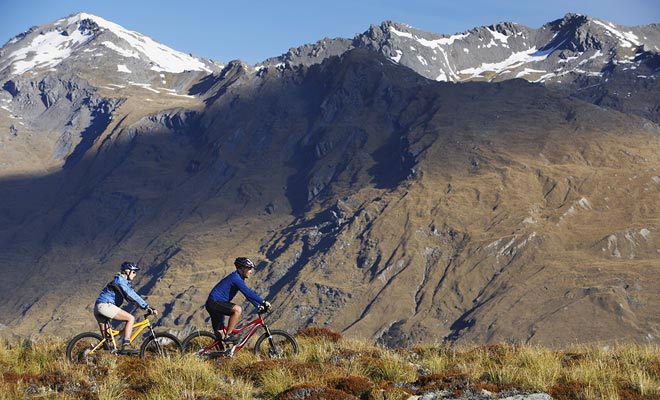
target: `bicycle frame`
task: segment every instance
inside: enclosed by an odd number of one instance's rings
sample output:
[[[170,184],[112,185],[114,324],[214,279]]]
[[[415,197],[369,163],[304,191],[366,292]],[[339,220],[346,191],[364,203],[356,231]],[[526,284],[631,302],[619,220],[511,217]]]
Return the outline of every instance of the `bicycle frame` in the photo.
[[[94,352],[103,346],[107,342],[112,342],[112,349],[116,350],[118,349],[117,342],[115,339],[121,332],[121,330],[115,329],[110,325],[110,321],[106,324],[108,325],[107,331],[110,335],[110,337],[104,337],[90,352]],[[130,340],[131,343],[138,338],[141,333],[146,329],[149,329],[151,335],[154,335],[153,329],[148,318],[148,315],[145,315],[144,320],[134,323],[133,330]]]
[[[259,313],[257,318],[251,321],[240,327],[232,329],[232,334],[238,334],[244,331],[249,329],[249,331],[242,340],[231,349],[231,354],[235,353],[244,347],[251,337],[255,334],[259,327],[263,327],[270,336],[269,329],[265,322],[261,313]],[[201,350],[200,349],[200,353],[206,353],[214,347],[220,345],[225,346],[217,340],[210,345]]]
[[[102,336],[95,332],[83,332],[75,336],[66,345],[66,356],[72,362],[77,363],[84,362],[89,363],[97,359],[92,354],[108,352],[114,355],[132,355],[139,354],[140,358],[149,358],[161,356],[175,356],[181,354],[182,348],[180,340],[171,333],[161,332],[156,332],[153,322],[149,319],[149,315],[145,315],[143,320],[134,324],[135,329],[129,337],[125,338],[127,342],[142,342],[138,350],[131,347],[127,348],[121,344],[120,331],[107,324],[111,322],[106,319],[105,324],[101,325]],[[119,343],[121,347],[117,348]]]

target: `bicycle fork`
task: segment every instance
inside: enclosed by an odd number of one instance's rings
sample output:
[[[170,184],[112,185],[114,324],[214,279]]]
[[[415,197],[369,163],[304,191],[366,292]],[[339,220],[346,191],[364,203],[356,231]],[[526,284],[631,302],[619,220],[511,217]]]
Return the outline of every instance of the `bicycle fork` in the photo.
[[[150,336],[152,339],[156,347],[158,354],[162,356],[164,353],[161,345],[155,335],[155,333],[150,323],[148,326],[150,332]],[[148,340],[150,339],[145,339]]]
[[[269,328],[268,326],[264,324],[263,327],[267,335],[267,339],[269,344],[269,348],[271,352],[272,351],[275,349],[275,345],[276,346]]]

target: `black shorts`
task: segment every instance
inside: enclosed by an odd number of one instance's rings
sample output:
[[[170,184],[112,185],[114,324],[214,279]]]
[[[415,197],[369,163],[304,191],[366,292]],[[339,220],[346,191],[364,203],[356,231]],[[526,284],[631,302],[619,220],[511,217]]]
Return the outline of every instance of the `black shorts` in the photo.
[[[207,300],[205,307],[211,318],[212,328],[213,326],[214,331],[221,330],[224,326],[224,316],[230,316],[234,313],[233,308],[236,304],[229,302]]]

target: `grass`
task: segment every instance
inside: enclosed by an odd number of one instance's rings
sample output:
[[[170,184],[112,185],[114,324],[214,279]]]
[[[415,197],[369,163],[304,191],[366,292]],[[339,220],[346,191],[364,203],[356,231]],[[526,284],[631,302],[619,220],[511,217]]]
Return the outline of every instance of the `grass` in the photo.
[[[95,366],[74,365],[64,359],[64,341],[55,338],[0,343],[0,399],[50,398],[65,399],[318,399],[406,399],[414,395],[443,391],[459,396],[466,393],[491,392],[494,398],[527,393],[544,392],[556,399],[660,399],[660,347],[652,345],[624,344],[609,347],[575,346],[560,350],[541,347],[503,344],[465,347],[433,346],[420,346],[410,349],[388,349],[357,340],[342,338],[338,333],[316,328],[299,332],[300,354],[292,359],[280,360],[262,360],[248,351],[239,352],[233,359],[202,360],[192,355],[168,359],[143,360],[133,357],[104,356]]]

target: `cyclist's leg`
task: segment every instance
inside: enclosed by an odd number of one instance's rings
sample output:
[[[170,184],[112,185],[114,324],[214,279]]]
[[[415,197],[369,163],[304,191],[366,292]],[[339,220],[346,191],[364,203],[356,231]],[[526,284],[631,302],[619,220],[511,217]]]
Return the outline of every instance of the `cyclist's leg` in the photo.
[[[115,320],[124,321],[126,322],[124,330],[124,341],[129,340],[132,334],[133,325],[135,321],[135,317],[131,314],[124,310],[119,309],[113,318]]]
[[[242,308],[238,305],[234,304],[232,308],[232,312],[229,316],[229,321],[227,327],[227,332],[228,334],[232,334],[233,330],[236,326],[239,320],[242,313]]]
[[[215,302],[208,300],[205,304],[205,308],[211,319],[211,323],[213,331],[217,340],[221,343],[224,338],[224,317],[217,309]]]
[[[99,329],[102,337],[104,338],[108,338],[110,337],[108,329],[108,324],[104,322],[99,322]]]
[[[97,321],[101,335],[107,341],[105,345],[106,348],[110,348],[112,341],[110,330],[110,321],[116,313],[118,308],[114,304],[104,303],[96,304],[94,308],[94,316]]]
[[[211,318],[212,326],[217,339],[222,342],[225,336],[225,329],[224,322],[225,316],[230,316],[230,324],[232,314],[234,314],[234,308],[236,305],[230,302],[214,301],[207,301],[205,307]],[[228,328],[226,330],[227,335],[231,332]]]

